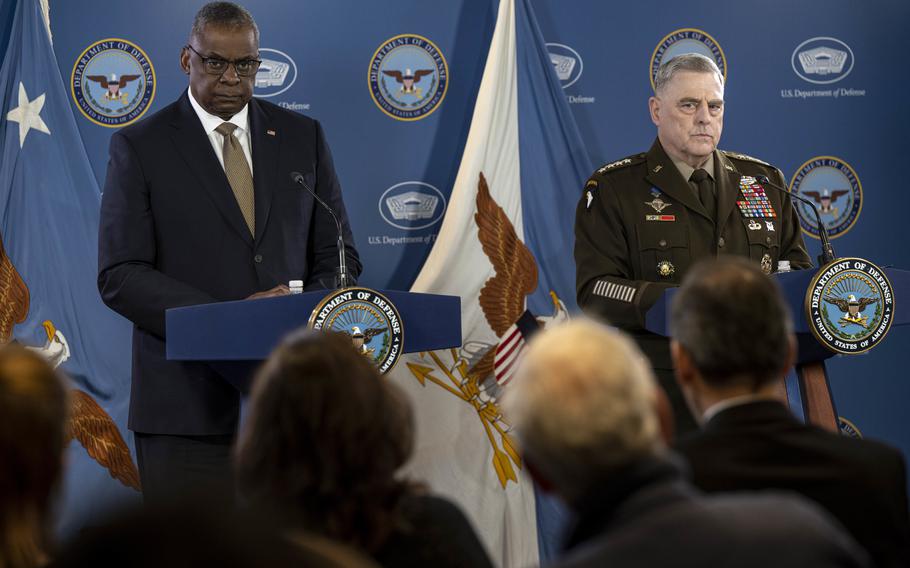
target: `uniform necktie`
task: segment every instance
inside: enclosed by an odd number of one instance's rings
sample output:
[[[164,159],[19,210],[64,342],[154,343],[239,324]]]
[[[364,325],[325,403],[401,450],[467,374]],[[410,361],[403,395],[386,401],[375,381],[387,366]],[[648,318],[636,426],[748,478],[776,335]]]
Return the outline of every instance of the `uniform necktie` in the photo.
[[[698,190],[699,199],[713,220],[716,216],[716,200],[713,181],[705,169],[699,168],[692,173],[690,180],[696,183]]]
[[[216,128],[217,132],[223,135],[224,139],[223,146],[223,153],[224,169],[229,183],[251,234],[255,234],[255,219],[254,188],[253,179],[250,168],[242,148],[234,132],[237,126],[228,122],[224,122]]]

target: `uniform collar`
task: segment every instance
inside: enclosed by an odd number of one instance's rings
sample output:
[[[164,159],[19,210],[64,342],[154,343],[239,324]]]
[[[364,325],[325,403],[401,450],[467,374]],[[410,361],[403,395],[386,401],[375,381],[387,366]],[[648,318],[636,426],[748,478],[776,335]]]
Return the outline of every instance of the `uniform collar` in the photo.
[[[220,117],[213,115],[208,112],[198,103],[193,94],[190,87],[187,90],[189,96],[190,104],[201,122],[206,135],[210,134],[218,128],[222,123],[227,122],[234,124],[238,129],[234,132],[241,133],[249,132],[249,103],[245,104],[243,108],[236,114],[226,121]]]
[[[684,161],[671,159],[684,180],[689,181],[695,169]],[[707,161],[702,165],[700,169],[704,169],[712,180],[716,180],[714,165],[715,162],[714,157],[714,153],[712,152]]]

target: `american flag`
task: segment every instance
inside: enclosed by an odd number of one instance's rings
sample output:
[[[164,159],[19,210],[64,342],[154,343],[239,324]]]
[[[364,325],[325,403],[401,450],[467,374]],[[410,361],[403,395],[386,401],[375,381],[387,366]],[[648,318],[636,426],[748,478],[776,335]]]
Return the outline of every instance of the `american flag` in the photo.
[[[496,350],[494,361],[494,373],[497,383],[504,387],[508,384],[514,374],[526,343],[540,328],[540,326],[534,316],[527,309],[512,326],[504,333]]]

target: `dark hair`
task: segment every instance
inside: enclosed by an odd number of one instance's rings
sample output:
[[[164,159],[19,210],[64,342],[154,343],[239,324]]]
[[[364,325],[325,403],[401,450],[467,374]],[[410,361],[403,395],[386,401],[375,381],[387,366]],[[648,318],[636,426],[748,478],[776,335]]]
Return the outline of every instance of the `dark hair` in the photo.
[[[379,374],[372,363],[356,351],[347,335],[303,331],[291,336],[271,354],[254,381],[249,414],[239,437],[236,453],[236,474],[241,497],[253,506],[266,507],[282,512],[295,527],[358,546],[371,553],[380,548],[399,519],[398,507],[400,499],[411,490],[411,485],[394,477],[411,453],[413,442],[413,415],[403,393]]]
[[[784,367],[793,331],[792,320],[777,283],[766,275],[753,263],[738,257],[723,257],[719,260],[699,262],[686,276],[672,303],[670,321],[671,335],[690,355],[694,364],[706,382],[720,386],[739,379],[748,379],[755,388],[775,380]]]
[[[257,43],[259,39],[259,32],[258,27],[250,12],[240,5],[230,2],[211,2],[204,5],[196,14],[190,34],[190,39],[201,36],[205,27],[209,25],[227,28],[249,28],[253,30]]]
[[[66,441],[65,427],[68,405],[67,392],[63,382],[43,358],[23,347],[13,344],[0,348],[0,566],[6,568],[40,565],[48,549],[50,525],[49,510],[51,498],[61,473],[63,451]]]

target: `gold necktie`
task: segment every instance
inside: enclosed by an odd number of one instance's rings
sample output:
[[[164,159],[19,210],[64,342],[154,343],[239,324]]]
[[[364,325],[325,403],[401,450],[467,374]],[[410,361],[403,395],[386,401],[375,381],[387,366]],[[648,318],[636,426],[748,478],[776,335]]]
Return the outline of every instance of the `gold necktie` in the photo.
[[[223,153],[224,169],[230,185],[240,208],[245,221],[252,235],[255,235],[255,220],[254,187],[252,174],[241,145],[233,133],[237,126],[227,121],[216,127],[216,131],[224,136]]]

